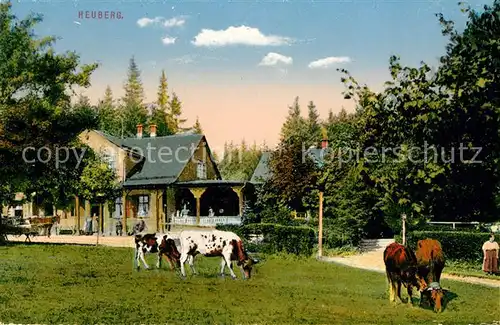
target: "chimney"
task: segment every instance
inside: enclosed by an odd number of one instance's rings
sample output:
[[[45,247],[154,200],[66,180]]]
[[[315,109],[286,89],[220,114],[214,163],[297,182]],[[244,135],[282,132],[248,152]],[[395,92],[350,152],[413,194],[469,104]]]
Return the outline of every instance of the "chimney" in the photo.
[[[143,128],[142,124],[138,124],[137,127],[137,138],[142,138],[143,132]]]
[[[155,124],[151,124],[150,127],[150,137],[156,137],[157,130],[157,126]]]
[[[325,128],[322,128],[322,137],[321,148],[324,149],[328,147],[328,141],[327,132]]]

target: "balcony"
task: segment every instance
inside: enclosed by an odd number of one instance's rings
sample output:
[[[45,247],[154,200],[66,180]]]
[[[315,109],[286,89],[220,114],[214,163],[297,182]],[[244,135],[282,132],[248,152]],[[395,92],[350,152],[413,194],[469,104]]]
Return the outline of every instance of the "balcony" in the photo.
[[[241,216],[201,216],[199,226],[216,226],[217,224],[232,225],[241,225]],[[171,223],[174,225],[198,225],[196,216],[173,216]]]

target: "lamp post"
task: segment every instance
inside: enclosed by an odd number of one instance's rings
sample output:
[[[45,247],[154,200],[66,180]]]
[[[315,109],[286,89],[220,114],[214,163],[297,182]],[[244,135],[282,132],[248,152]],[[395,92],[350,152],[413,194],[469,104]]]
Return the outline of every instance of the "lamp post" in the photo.
[[[322,253],[323,227],[323,190],[324,189],[320,188],[319,197],[319,220],[318,239],[318,254],[320,258],[322,257]]]
[[[406,221],[407,217],[405,213],[403,213],[401,217],[402,219],[402,244],[405,245],[406,245]]]
[[[97,240],[96,245],[97,247],[99,243],[99,239],[101,231],[101,226],[103,221],[102,218],[103,218],[102,211],[102,199],[104,196],[104,194],[103,193],[99,193],[95,196],[97,196],[97,200],[99,204],[99,213],[97,221],[98,230],[97,235]]]

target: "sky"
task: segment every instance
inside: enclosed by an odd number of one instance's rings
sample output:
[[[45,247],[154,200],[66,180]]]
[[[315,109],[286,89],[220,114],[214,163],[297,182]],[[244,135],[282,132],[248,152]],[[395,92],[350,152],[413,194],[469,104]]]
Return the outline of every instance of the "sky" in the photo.
[[[89,0],[85,1],[28,1],[13,1],[13,10],[20,19],[31,12],[43,14],[44,19],[34,31],[40,36],[54,35],[59,38],[55,46],[57,51],[74,51],[80,55],[82,64],[97,62],[101,65],[93,74],[91,87],[82,92],[95,102],[102,97],[108,84],[117,98],[123,95],[123,87],[130,58],[134,56],[140,69],[147,102],[154,102],[162,68],[166,72],[170,92],[175,92],[183,103],[183,116],[189,120],[185,126],[192,125],[198,117],[209,144],[216,152],[221,152],[225,142],[265,143],[271,147],[277,143],[281,126],[295,97],[299,95],[303,116],[307,114],[307,103],[313,100],[322,118],[326,118],[330,109],[337,113],[343,106],[348,111],[353,109],[353,100],[343,100],[339,68],[347,69],[358,80],[376,90],[382,89],[384,81],[389,80],[388,61],[391,54],[399,55],[404,64],[416,66],[422,61],[435,66],[444,52],[447,39],[441,35],[440,26],[435,14],[439,12],[456,22],[458,28],[463,28],[467,19],[454,0],[419,1],[415,0],[385,1],[376,0],[362,1],[353,0],[305,1],[138,1]],[[481,1],[468,1],[472,7],[480,10],[485,3]]]

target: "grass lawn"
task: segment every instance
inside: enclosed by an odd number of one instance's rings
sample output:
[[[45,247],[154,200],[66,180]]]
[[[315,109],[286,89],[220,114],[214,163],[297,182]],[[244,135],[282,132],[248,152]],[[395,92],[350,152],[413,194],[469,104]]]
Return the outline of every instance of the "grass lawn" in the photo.
[[[493,279],[500,280],[500,274],[496,275],[489,275],[482,271],[482,263],[478,262],[474,263],[475,262],[451,261],[446,261],[446,266],[444,270],[445,273],[461,276],[472,276],[482,278]]]
[[[0,322],[59,324],[63,323],[80,324],[152,324],[364,324],[477,324],[499,320],[499,289],[443,280],[442,285],[450,289],[454,297],[442,314],[418,307],[418,299],[414,300],[415,307],[411,308],[403,304],[393,305],[389,303],[385,275],[306,259],[272,256],[263,257],[252,279],[246,281],[217,278],[220,259],[198,257],[196,264],[200,275],[191,278],[188,266],[188,279],[183,281],[164,265],[164,269],[137,272],[132,269],[132,250],[124,248],[42,245],[12,245],[0,248]],[[154,267],[154,256],[148,256],[148,261]]]

